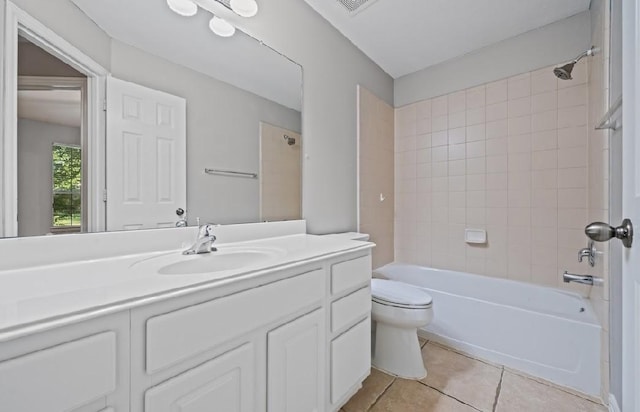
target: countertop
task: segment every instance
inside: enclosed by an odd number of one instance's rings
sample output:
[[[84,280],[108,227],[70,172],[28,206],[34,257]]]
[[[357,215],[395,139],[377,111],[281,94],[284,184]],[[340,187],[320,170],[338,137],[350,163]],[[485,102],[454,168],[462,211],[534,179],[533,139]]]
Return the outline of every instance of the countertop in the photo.
[[[142,262],[170,254],[181,254],[183,249],[178,249],[52,264],[0,271],[0,342],[56,327],[198,291],[213,288],[243,279],[259,277],[276,271],[305,264],[334,255],[366,250],[374,247],[372,243],[350,240],[338,237],[296,234],[287,236],[215,245],[222,250],[227,247],[275,248],[283,252],[267,261],[232,270],[201,274],[161,275]]]

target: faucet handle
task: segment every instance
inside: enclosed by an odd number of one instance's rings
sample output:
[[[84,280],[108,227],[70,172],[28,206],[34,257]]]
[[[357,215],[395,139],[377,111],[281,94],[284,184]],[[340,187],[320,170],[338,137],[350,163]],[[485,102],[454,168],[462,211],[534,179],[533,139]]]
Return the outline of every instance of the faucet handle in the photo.
[[[588,243],[588,247],[579,250],[578,253],[578,262],[582,262],[585,257],[588,257],[590,266],[593,267],[595,266],[595,259],[597,251],[595,247],[595,244],[593,240]]]

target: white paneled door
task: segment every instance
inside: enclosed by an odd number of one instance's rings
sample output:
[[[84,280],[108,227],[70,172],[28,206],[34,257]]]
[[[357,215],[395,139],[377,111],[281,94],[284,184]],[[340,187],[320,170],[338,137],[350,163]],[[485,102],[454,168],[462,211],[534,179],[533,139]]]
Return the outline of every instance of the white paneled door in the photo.
[[[107,83],[106,193],[107,199],[107,230],[131,230],[155,228],[174,227],[177,219],[176,212],[178,208],[186,208],[186,99],[113,78],[108,78]]]
[[[622,131],[623,137],[623,216],[632,220],[637,229],[640,222],[640,117],[637,112],[640,108],[640,39],[640,0],[623,1],[623,127]],[[622,356],[623,372],[623,411],[640,411],[640,236],[636,235],[634,243],[630,249],[624,249],[622,281],[623,291],[623,352]]]

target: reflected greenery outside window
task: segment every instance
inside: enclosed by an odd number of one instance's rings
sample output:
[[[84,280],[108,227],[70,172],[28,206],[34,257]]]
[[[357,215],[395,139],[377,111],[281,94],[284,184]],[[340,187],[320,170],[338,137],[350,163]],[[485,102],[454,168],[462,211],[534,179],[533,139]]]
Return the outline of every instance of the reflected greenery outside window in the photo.
[[[81,151],[80,147],[74,146],[54,144],[52,149],[53,165],[53,227],[69,227],[80,226],[82,221],[81,210],[81,186],[82,178]]]

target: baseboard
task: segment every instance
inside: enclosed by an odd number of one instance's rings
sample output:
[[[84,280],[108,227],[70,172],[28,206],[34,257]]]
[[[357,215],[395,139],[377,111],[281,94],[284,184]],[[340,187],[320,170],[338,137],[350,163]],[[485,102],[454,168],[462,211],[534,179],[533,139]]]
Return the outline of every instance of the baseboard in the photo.
[[[612,412],[621,412],[621,410],[614,395],[613,394],[609,394],[609,411]]]

